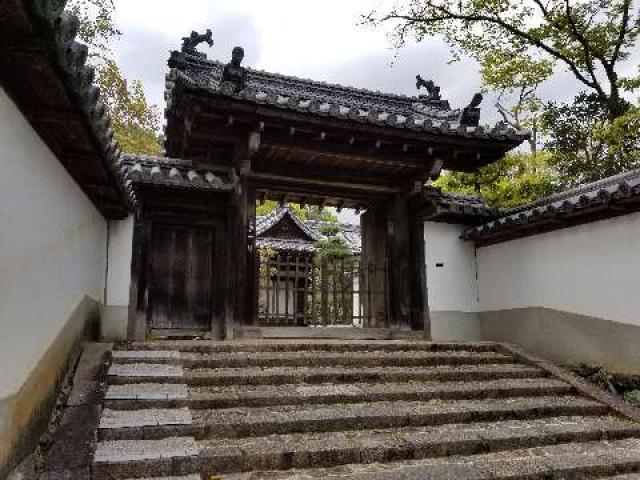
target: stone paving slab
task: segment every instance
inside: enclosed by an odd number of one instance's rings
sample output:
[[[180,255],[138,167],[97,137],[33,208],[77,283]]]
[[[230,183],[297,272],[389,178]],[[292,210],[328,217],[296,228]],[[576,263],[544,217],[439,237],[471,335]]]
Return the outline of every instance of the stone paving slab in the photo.
[[[133,363],[131,364],[112,364],[108,372],[108,377],[142,378],[176,378],[183,377],[183,366],[166,364],[140,363]]]
[[[208,472],[228,472],[252,470],[278,470],[292,468],[306,468],[319,464],[330,466],[351,463],[370,463],[456,455],[467,455],[495,451],[555,444],[566,441],[588,441],[623,438],[633,435],[640,435],[640,425],[616,418],[558,417],[525,421],[483,422],[468,424],[450,424],[434,427],[414,427],[391,429],[280,435],[234,439],[214,439],[201,442]]]
[[[632,469],[640,469],[640,439],[627,439],[615,441],[569,444],[560,448],[556,446],[541,447],[467,456],[455,456],[444,458],[369,464],[352,464],[329,468],[319,468],[278,472],[272,471],[260,471],[225,475],[224,480],[253,480],[269,478],[271,480],[298,480],[337,479],[364,480],[502,480],[519,478],[524,479],[585,478],[594,478]],[[567,455],[571,456],[571,461],[563,462]]]
[[[197,456],[200,452],[200,448],[193,437],[173,437],[157,440],[119,440],[99,442],[96,447],[94,458],[94,464],[105,463],[120,463],[125,462],[183,457]]]
[[[484,380],[506,378],[539,378],[547,376],[545,372],[537,368],[518,364],[485,364],[483,365],[469,365],[426,367],[384,367],[362,368],[320,367],[292,367],[193,369],[185,371],[185,381],[190,385],[229,385],[307,383],[401,382],[416,381],[443,381]]]
[[[192,425],[192,418],[188,408],[181,408],[179,409],[147,409],[118,411],[109,409],[104,410],[100,421],[99,428],[104,429],[110,429],[131,428],[153,426],[182,425]]]
[[[192,475],[181,476],[161,477],[147,477],[135,479],[136,480],[202,480],[202,477],[198,474],[194,474]],[[132,480],[134,479],[129,479]]]
[[[166,362],[177,362],[180,360],[181,352],[174,350],[114,350],[112,353],[112,359],[115,363],[136,362],[143,362],[148,361],[149,363]]]
[[[188,388],[186,384],[142,383],[134,384],[110,385],[105,396],[105,400],[177,400],[186,399],[189,394]]]
[[[523,419],[535,416],[580,415],[606,414],[606,406],[584,398],[571,396],[555,397],[532,397],[501,399],[415,402],[400,401],[308,406],[291,405],[251,408],[237,408],[213,410],[192,410],[194,426],[210,437],[235,437],[319,431],[336,431],[414,426],[421,426],[504,419]]]

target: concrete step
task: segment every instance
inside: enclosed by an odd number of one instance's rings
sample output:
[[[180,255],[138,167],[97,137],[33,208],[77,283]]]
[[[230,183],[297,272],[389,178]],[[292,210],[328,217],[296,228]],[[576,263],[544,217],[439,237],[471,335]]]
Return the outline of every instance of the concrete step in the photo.
[[[609,477],[624,480],[636,478],[631,474],[640,471],[640,438],[613,439],[564,443],[553,433],[555,426],[533,426],[528,436],[518,437],[517,428],[506,433],[502,425],[496,425],[494,431],[503,444],[526,437],[525,444],[544,437],[552,443],[539,447],[520,445],[517,449],[498,451],[474,450],[474,445],[491,445],[492,439],[464,441],[464,437],[470,434],[468,430],[452,430],[450,438],[446,441],[452,452],[444,451],[439,444],[432,450],[429,435],[422,432],[405,433],[407,441],[416,457],[406,461],[410,447],[391,437],[383,438],[384,432],[380,432],[368,442],[364,439],[337,438],[335,447],[313,441],[286,446],[270,440],[242,445],[242,449],[222,443],[215,449],[193,443],[191,439],[173,438],[168,444],[153,440],[104,442],[98,443],[93,471],[94,480],[137,478],[150,476],[200,474],[205,478],[223,478],[227,480],[254,480],[268,478],[272,480],[314,480],[321,478],[360,480],[441,479],[471,480],[494,479],[580,479]],[[387,450],[377,448],[379,440],[397,447]],[[295,465],[303,465],[311,463],[315,466],[309,469],[296,469]],[[240,469],[244,473],[226,473]],[[429,452],[437,453],[437,457],[429,456]],[[459,451],[473,453],[455,454]],[[264,466],[270,470],[260,470]],[[578,434],[579,427],[573,433]],[[333,449],[334,455],[328,453]]]
[[[398,340],[367,340],[363,341],[355,340],[297,340],[227,341],[222,342],[206,340],[163,340],[151,342],[132,342],[116,345],[114,351],[124,350],[165,351],[172,351],[206,353],[259,352],[292,352],[311,351],[352,352],[363,351],[367,352],[382,351],[464,351],[487,352],[502,352],[500,345],[494,342],[437,342]]]
[[[471,399],[555,395],[567,395],[575,391],[573,387],[561,381],[550,379],[505,379],[482,381],[456,382],[410,382],[399,383],[307,384],[257,385],[244,385],[189,387],[168,383],[165,388],[158,388],[163,384],[135,384],[115,385],[109,386],[104,404],[107,408],[116,410],[150,408],[173,408],[186,406],[196,409],[208,409],[242,407],[255,407],[277,405],[288,405],[376,402],[398,400],[414,400],[427,401],[437,399]]]
[[[262,436],[280,434],[366,430],[381,428],[401,428],[411,426],[431,426],[449,423],[463,423],[511,419],[528,419],[571,415],[594,416],[609,413],[605,405],[580,397],[572,396],[530,397],[476,400],[433,400],[429,402],[405,401],[323,405],[287,405],[251,408],[235,408],[211,410],[190,410],[191,417],[187,422],[176,412],[159,409],[127,410],[104,410],[99,432],[100,439],[146,439],[179,436],[193,436],[200,439],[209,438]]]
[[[140,350],[134,351],[126,350],[113,353],[113,363],[178,363],[184,367],[193,368],[233,368],[256,367],[312,367],[339,366],[355,368],[359,367],[394,366],[404,367],[448,365],[513,363],[513,358],[509,355],[493,352],[457,351],[442,351],[432,352],[422,351],[326,352],[243,352],[221,353],[189,353],[173,351],[148,351]]]
[[[473,381],[506,378],[537,378],[546,377],[547,373],[541,369],[520,364],[493,364],[422,367],[374,367],[370,368],[326,367],[261,367],[204,369],[186,369],[178,365],[169,365],[140,363],[138,364],[112,364],[108,373],[109,384],[146,383],[185,383],[192,386],[219,385],[265,385],[303,383],[350,383],[365,382],[369,383],[423,381]]]

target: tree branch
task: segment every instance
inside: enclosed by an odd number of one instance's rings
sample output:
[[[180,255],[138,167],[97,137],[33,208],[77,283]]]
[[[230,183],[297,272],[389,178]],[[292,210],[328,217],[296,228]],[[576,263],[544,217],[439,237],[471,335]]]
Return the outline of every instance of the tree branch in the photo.
[[[628,31],[629,22],[630,18],[630,14],[631,0],[624,0],[623,13],[618,39],[615,45],[613,54],[611,60],[611,67],[613,67],[619,58],[620,52],[626,35]]]
[[[414,23],[421,23],[430,24],[442,22],[449,20],[457,20],[471,22],[485,22],[500,26],[513,35],[526,40],[531,44],[541,49],[553,57],[565,63],[570,69],[579,81],[591,88],[596,89],[596,85],[582,74],[576,64],[569,58],[561,52],[541,41],[525,31],[518,28],[508,23],[498,16],[494,17],[476,14],[471,15],[454,13],[443,7],[427,2],[431,7],[441,12],[441,16],[422,17],[393,13],[381,17],[380,22],[391,20],[402,20]]]

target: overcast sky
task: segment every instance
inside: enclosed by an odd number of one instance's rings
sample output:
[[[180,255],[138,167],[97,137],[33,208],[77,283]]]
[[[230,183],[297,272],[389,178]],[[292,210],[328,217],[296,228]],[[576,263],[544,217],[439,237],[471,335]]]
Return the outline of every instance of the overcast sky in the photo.
[[[163,108],[164,78],[169,51],[180,47],[182,37],[195,30],[203,33],[208,28],[212,28],[215,45],[210,49],[205,46],[199,47],[212,59],[229,61],[232,47],[240,44],[245,50],[245,65],[274,72],[388,92],[415,96],[415,75],[419,73],[425,78],[433,79],[454,108],[465,106],[481,85],[476,63],[468,59],[451,65],[447,46],[438,39],[428,39],[418,44],[410,44],[398,52],[393,49],[384,29],[373,30],[358,25],[359,15],[375,8],[393,3],[387,0],[324,0],[320,1],[276,0],[116,0],[116,22],[123,35],[113,46],[116,59],[128,78],[142,80],[149,101]],[[542,98],[562,100],[572,98],[581,87],[568,73],[560,71],[541,90]],[[494,123],[498,119],[492,98],[486,98],[482,106],[482,121]]]

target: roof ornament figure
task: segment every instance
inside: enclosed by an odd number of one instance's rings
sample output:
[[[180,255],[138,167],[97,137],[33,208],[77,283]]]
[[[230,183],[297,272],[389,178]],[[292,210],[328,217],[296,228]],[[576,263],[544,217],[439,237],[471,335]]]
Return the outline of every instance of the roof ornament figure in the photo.
[[[232,49],[232,60],[227,64],[225,66],[222,73],[222,84],[230,84],[233,90],[233,93],[237,93],[244,90],[247,85],[247,74],[245,68],[240,65],[244,57],[244,48],[237,46]]]
[[[419,98],[424,101],[441,101],[440,87],[435,85],[435,83],[431,80],[424,80],[419,73],[416,77],[416,87],[419,91],[422,87],[427,90],[428,94],[426,95],[419,95]]]
[[[483,95],[480,93],[476,93],[473,97],[469,105],[463,109],[460,120],[460,125],[474,126],[478,126],[480,118],[480,109],[479,107],[483,99]]]
[[[197,51],[196,48],[199,44],[203,43],[207,43],[210,48],[215,44],[212,38],[212,33],[211,29],[207,29],[205,34],[200,34],[196,31],[192,31],[190,35],[182,38],[182,42],[181,52],[200,57],[206,57],[206,55]]]

